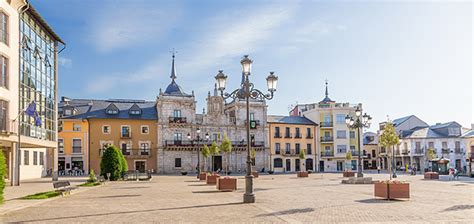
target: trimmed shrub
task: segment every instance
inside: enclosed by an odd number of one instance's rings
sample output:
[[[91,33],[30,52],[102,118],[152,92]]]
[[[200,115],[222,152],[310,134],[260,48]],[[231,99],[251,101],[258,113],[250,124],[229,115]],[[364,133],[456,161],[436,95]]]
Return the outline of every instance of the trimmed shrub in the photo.
[[[4,199],[3,192],[4,194],[4,190],[6,183],[5,185],[6,169],[6,162],[5,157],[3,151],[0,147],[0,204],[2,204]]]
[[[120,151],[117,147],[112,145],[105,149],[100,163],[101,173],[102,176],[107,177],[107,173],[110,173],[110,180],[114,181],[120,179],[122,176],[123,166],[123,162],[122,158],[123,156]]]
[[[127,173],[128,169],[128,165],[126,160],[121,150],[119,150],[121,165],[121,175],[122,177]]]

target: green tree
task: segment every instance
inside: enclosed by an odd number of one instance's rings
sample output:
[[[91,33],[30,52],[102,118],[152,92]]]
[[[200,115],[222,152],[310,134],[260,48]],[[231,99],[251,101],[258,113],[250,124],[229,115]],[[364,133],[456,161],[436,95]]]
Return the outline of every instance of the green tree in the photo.
[[[6,167],[6,161],[2,148],[0,148],[0,204],[2,204],[4,199],[4,196],[3,196],[6,183],[5,182],[6,172],[7,174]]]
[[[121,152],[116,146],[112,145],[106,148],[103,154],[100,165],[101,171],[101,175],[105,177],[107,177],[107,173],[110,173],[110,180],[114,181],[120,179],[122,175],[123,168],[122,167],[123,162],[121,156]]]
[[[128,164],[121,150],[119,150],[120,156],[121,171],[121,175],[122,177],[127,173],[128,169]]]
[[[305,152],[304,150],[300,150],[299,156],[300,160],[300,165],[302,170],[304,171],[304,162],[306,158]]]
[[[209,147],[205,144],[202,151],[201,152],[202,156],[206,159],[204,159],[204,167],[206,172],[208,171],[207,164],[208,157],[210,156],[210,151]]]
[[[427,158],[428,162],[433,160],[436,159],[436,153],[434,149],[432,148],[428,148],[426,154],[427,154]],[[433,172],[433,166],[431,166],[431,172]]]
[[[213,141],[210,148],[208,149],[210,149],[210,153],[212,157],[212,171],[213,173],[215,169],[214,166],[214,156],[219,154],[220,152],[220,150],[216,142],[214,141]]]
[[[348,162],[347,164],[346,162],[346,170],[347,170],[352,168],[348,168],[351,167],[351,161],[353,158],[352,153],[353,152],[349,151],[346,153],[346,157],[345,157]]]
[[[393,147],[399,143],[399,138],[393,125],[391,122],[387,122],[383,131],[379,139],[379,145],[389,150],[390,147]],[[393,167],[390,167],[390,181],[392,178],[392,171]],[[391,153],[387,154],[392,156],[395,156]]]
[[[227,174],[229,170],[230,160],[230,154],[232,150],[232,145],[230,140],[227,135],[228,134],[224,134],[224,138],[220,146],[220,150],[225,153],[225,154],[227,158],[226,168],[225,173]]]
[[[93,183],[97,182],[97,178],[96,177],[93,169],[91,169],[89,175],[89,179],[86,181],[89,183]]]

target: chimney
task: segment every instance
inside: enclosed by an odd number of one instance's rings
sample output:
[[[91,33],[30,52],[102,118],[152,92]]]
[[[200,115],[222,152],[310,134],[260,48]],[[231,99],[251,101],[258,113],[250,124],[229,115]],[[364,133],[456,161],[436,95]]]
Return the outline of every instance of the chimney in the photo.
[[[474,123],[471,123],[471,129],[474,129]]]

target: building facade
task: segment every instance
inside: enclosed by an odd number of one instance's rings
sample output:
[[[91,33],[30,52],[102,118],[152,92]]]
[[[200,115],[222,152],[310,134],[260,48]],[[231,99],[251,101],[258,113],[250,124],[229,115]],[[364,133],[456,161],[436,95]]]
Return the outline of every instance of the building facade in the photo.
[[[158,139],[158,171],[163,174],[184,172],[196,172],[199,163],[200,170],[209,171],[217,171],[226,168],[232,172],[244,172],[246,168],[247,149],[246,128],[246,116],[245,101],[239,99],[227,102],[219,95],[215,86],[213,93],[209,92],[206,100],[207,106],[202,113],[197,113],[194,92],[188,94],[176,83],[177,75],[175,65],[175,59],[173,54],[171,74],[171,82],[163,93],[162,89],[157,97],[158,125],[159,134]],[[250,104],[251,137],[250,144],[256,155],[253,161],[254,169],[260,171],[269,168],[267,141],[267,129],[266,125],[267,107],[265,100],[253,100]],[[221,153],[205,158],[200,154],[204,145],[211,145],[213,141],[220,145],[226,134],[232,143],[232,152],[228,155]]]
[[[88,161],[89,155],[89,124],[87,119],[63,119],[60,116],[58,135],[59,135],[58,142],[58,172],[60,176],[65,175],[77,175],[88,174],[89,170],[89,165]],[[66,108],[62,107],[63,101],[61,101],[59,110],[61,115],[62,111],[67,111],[68,114],[73,113],[74,108],[66,106]]]
[[[346,125],[345,120],[346,115],[355,116],[355,111],[358,107],[362,110],[362,104],[337,103],[329,98],[328,93],[328,87],[326,82],[325,98],[320,103],[301,105],[297,105],[289,114],[297,114],[300,116],[304,116],[319,125],[317,133],[319,142],[318,147],[320,150],[318,157],[318,163],[317,170],[321,172],[330,171],[328,172],[342,171],[349,169],[357,170],[357,161],[359,147],[365,159],[368,155],[362,151],[362,133],[360,133],[360,139],[357,138],[359,129],[351,129]],[[350,153],[353,158],[349,160],[346,153]]]
[[[8,178],[12,179],[11,183],[16,185],[20,179],[36,178],[52,174],[56,179],[57,149],[57,57],[60,44],[65,44],[29,2],[13,0],[0,2],[0,79],[0,146],[8,161]],[[37,111],[41,122],[34,122],[33,118],[23,113],[31,102],[35,102]],[[16,151],[20,141],[20,151]]]
[[[386,168],[388,164],[385,164],[381,156],[381,148],[378,143],[378,136],[376,133],[372,132],[365,132],[363,136],[363,150],[366,154],[366,157],[364,161],[363,168],[371,170],[370,169],[374,170],[379,168],[382,169],[388,169]]]
[[[464,130],[461,125],[456,122],[440,123],[431,126],[414,115],[404,117],[393,120],[393,124],[400,137],[400,143],[394,147],[395,163],[395,167],[399,170],[406,171],[407,168],[414,167],[418,170],[432,170],[437,171],[443,174],[447,174],[450,167],[455,168],[462,172],[466,172],[467,167],[466,156],[466,147],[464,139],[462,137]],[[429,158],[429,150],[434,150],[434,158]],[[383,131],[386,122],[380,123],[380,130]]]
[[[157,168],[157,122],[156,103],[154,102],[139,100],[104,100],[70,99],[63,97],[60,106],[60,112],[62,127],[59,144],[64,153],[60,155],[60,162],[59,169],[66,175],[75,175],[79,170],[79,174],[86,174],[93,169],[96,173],[100,173],[100,163],[103,151],[108,145],[115,145],[121,150],[128,163],[129,170],[149,171],[156,172]]]
[[[464,144],[466,148],[466,154],[467,170],[467,174],[472,177],[474,166],[473,167],[474,157],[474,124],[471,124],[471,129],[465,132],[462,136],[462,137],[464,140]]]
[[[318,125],[305,117],[297,116],[269,116],[268,120],[269,130],[270,162],[271,163],[270,168],[275,172],[281,172],[316,171],[315,166],[317,165],[318,145],[317,137]],[[305,159],[301,159],[300,156],[301,151],[303,151],[305,155]]]

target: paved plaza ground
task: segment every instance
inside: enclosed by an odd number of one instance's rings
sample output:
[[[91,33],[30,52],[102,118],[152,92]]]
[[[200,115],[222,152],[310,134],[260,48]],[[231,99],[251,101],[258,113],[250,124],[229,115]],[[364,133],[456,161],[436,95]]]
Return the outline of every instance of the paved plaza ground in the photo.
[[[244,187],[244,177],[238,177],[238,190],[234,192],[220,192],[191,176],[154,176],[150,182],[120,182],[110,183],[85,191],[74,193],[70,196],[62,197],[31,207],[11,212],[0,217],[0,222],[55,222],[62,223],[89,222],[142,223],[149,222],[172,223],[234,223],[238,222],[255,223],[368,223],[474,223],[474,179],[462,178],[458,181],[447,181],[444,175],[440,181],[422,181],[422,175],[414,176],[400,175],[398,179],[410,182],[411,199],[407,201],[388,201],[375,199],[373,195],[373,185],[344,185],[340,183],[342,174],[313,174],[308,178],[296,178],[296,174],[286,174],[284,175],[263,175],[255,179],[255,191],[257,200],[256,204],[241,204]],[[368,174],[376,180],[386,179],[387,174]]]

